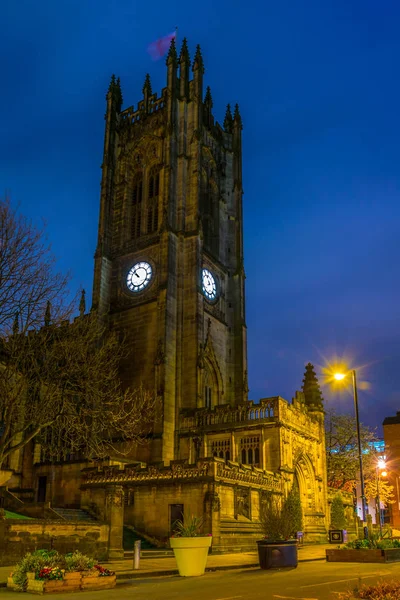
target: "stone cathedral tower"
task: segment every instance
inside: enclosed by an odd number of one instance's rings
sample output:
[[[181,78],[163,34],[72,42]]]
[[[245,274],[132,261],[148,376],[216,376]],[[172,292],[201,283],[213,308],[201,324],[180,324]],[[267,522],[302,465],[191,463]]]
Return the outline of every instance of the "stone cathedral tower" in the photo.
[[[135,387],[142,383],[160,396],[162,415],[155,425],[155,433],[149,447],[138,449],[136,457],[147,462],[172,460],[185,457],[186,449],[179,443],[179,419],[181,411],[199,408],[209,409],[222,404],[233,406],[247,399],[246,339],[243,253],[241,119],[237,105],[233,117],[228,104],[223,126],[214,121],[210,88],[203,89],[204,64],[199,45],[190,71],[191,62],[185,39],[178,57],[173,39],[167,59],[167,85],[158,97],[152,91],[149,74],[145,78],[142,101],[122,111],[121,83],[113,77],[107,95],[107,103],[98,242],[95,257],[93,306],[107,320],[110,327],[124,337],[131,352],[121,367],[121,375],[126,384]]]

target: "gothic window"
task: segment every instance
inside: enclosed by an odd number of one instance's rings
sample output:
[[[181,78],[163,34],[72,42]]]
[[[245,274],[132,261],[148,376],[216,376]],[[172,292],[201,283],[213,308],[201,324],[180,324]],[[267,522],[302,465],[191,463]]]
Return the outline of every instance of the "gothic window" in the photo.
[[[245,437],[240,440],[242,464],[254,465],[258,467],[260,462],[260,441],[259,436]]]
[[[202,177],[201,188],[201,196],[200,200],[201,208],[204,244],[205,248],[218,255],[219,247],[219,208],[217,186],[215,181],[211,180],[211,175],[209,176],[204,172]]]
[[[157,167],[150,172],[148,183],[148,192],[147,215],[147,232],[148,234],[157,232],[158,228],[159,199],[160,179],[160,175],[159,168]]]
[[[131,202],[130,227],[130,235],[131,239],[135,239],[141,236],[141,226],[142,204],[142,196],[143,184],[141,176],[137,176],[134,180],[132,189]]]
[[[203,401],[205,409],[211,410],[218,402],[218,385],[214,374],[212,368],[209,367],[204,369],[203,392]]]
[[[211,409],[212,407],[212,388],[206,385],[204,388],[204,392],[205,396],[204,400],[204,404],[207,409]]]
[[[210,445],[211,455],[215,457],[221,458],[226,460],[230,460],[230,439],[226,439],[224,440],[212,440]]]

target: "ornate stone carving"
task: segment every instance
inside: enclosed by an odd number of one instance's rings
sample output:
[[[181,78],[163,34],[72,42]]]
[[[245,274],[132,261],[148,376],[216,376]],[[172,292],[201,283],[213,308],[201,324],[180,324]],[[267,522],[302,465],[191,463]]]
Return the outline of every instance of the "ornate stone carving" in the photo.
[[[124,493],[123,487],[119,486],[118,487],[114,487],[106,489],[106,502],[108,506],[122,507],[123,505]]]
[[[216,512],[220,511],[221,507],[221,502],[218,493],[214,492],[207,492],[205,496],[205,503],[210,503],[211,509],[212,512]]]
[[[251,513],[250,506],[251,502],[250,493],[250,488],[235,488],[235,514],[236,518],[240,515],[245,517],[249,519],[251,518]]]
[[[244,470],[238,468],[234,469],[222,463],[217,463],[217,477],[229,482],[246,483],[250,484],[253,486],[262,487],[267,490],[281,492],[281,480],[270,474],[264,472],[260,473]]]

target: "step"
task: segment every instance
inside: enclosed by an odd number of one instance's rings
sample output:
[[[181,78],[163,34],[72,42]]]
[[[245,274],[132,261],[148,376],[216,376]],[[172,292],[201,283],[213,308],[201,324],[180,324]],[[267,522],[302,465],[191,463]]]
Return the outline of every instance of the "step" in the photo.
[[[83,521],[96,522],[96,519],[91,516],[90,514],[83,510],[79,509],[71,509],[59,508],[53,507],[53,511],[54,511],[66,520],[73,521]]]

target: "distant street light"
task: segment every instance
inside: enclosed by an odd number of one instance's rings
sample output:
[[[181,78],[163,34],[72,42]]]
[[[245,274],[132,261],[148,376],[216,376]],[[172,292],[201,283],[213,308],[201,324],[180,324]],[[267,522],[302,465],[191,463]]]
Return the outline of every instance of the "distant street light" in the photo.
[[[364,482],[363,467],[362,452],[360,432],[360,427],[358,405],[357,383],[356,376],[356,372],[354,369],[347,373],[338,372],[334,374],[334,379],[337,381],[343,381],[350,372],[352,376],[353,388],[354,403],[356,423],[357,436],[358,450],[359,461],[360,477],[361,491],[362,513],[362,519],[365,524],[366,520],[366,516],[367,512],[366,508],[365,487]],[[364,537],[367,537],[367,533],[364,528]]]
[[[376,504],[377,516],[379,519],[379,524],[380,536],[382,539],[382,516],[381,512],[380,491],[380,486],[379,488],[381,477],[385,477],[387,476],[385,460],[381,458],[378,460],[376,468],[376,485],[377,489]]]

